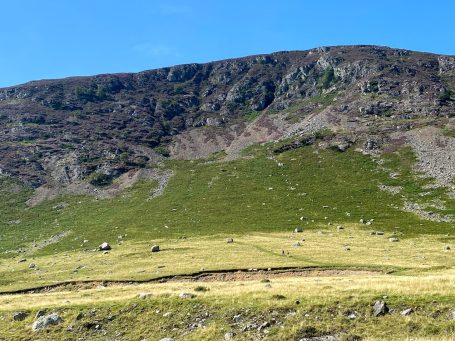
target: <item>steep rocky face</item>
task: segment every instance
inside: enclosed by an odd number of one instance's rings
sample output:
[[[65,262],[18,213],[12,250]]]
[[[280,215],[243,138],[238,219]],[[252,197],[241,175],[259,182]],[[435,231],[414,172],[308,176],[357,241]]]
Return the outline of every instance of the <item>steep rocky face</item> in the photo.
[[[118,74],[39,81],[0,90],[0,174],[12,175],[34,188],[45,184],[62,186],[85,180],[96,186],[108,185],[113,179],[129,171],[152,166],[164,156],[179,158],[200,157],[224,149],[230,158],[247,145],[325,128],[340,132],[338,138],[353,141],[363,138],[369,149],[378,147],[388,140],[397,139],[397,132],[410,130],[427,125],[441,126],[454,123],[451,119],[455,114],[455,57],[438,55],[372,46],[343,46],[296,52],[284,52],[202,64],[189,64],[131,74]]]

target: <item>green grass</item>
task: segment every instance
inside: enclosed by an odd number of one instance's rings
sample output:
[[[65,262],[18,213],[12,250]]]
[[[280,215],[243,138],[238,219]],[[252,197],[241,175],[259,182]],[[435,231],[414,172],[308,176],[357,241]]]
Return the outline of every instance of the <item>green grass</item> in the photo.
[[[455,128],[446,128],[444,129],[443,130],[443,134],[448,137],[452,137],[455,138]]]
[[[292,340],[304,337],[338,333],[345,340],[353,340],[356,336],[380,340],[432,337],[436,340],[449,340],[455,336],[455,324],[447,316],[455,304],[455,298],[451,293],[454,281],[452,251],[444,251],[444,246],[453,243],[453,224],[431,222],[400,210],[405,199],[423,204],[436,199],[444,199],[447,209],[444,213],[455,214],[455,204],[442,188],[430,189],[423,188],[433,180],[417,176],[414,170],[415,155],[407,148],[384,155],[382,166],[351,148],[345,153],[308,146],[276,155],[272,152],[283,142],[251,146],[243,152],[244,158],[223,163],[224,152],[217,153],[205,160],[191,161],[165,160],[164,167],[173,171],[174,175],[161,196],[150,200],[150,194],[157,184],[153,181],[141,181],[112,199],[100,200],[85,196],[65,196],[29,208],[24,204],[32,191],[5,177],[0,178],[0,283],[1,292],[72,280],[145,280],[162,276],[212,270],[261,267],[316,266],[322,269],[362,269],[394,271],[393,274],[338,275],[333,277],[281,278],[272,279],[270,289],[262,281],[216,282],[151,283],[30,295],[0,296],[0,339],[94,339],[139,340],[149,336],[153,340],[171,336],[187,340],[221,340],[225,332],[235,330],[237,340],[250,340],[260,335],[266,340]],[[65,322],[42,333],[33,333],[30,327],[39,308],[60,312]],[[371,303],[385,296],[395,313],[382,318],[371,317]],[[267,334],[257,331],[257,327],[242,333],[243,326],[249,323],[260,324],[274,316],[280,325],[271,324]],[[65,231],[69,232],[62,239],[43,248],[34,249],[33,245]],[[103,241],[109,241],[114,248],[108,255],[90,251]],[[12,321],[12,312],[24,309],[31,314],[24,322]],[[379,184],[402,187],[402,191],[395,195],[379,190]],[[180,291],[193,292],[198,297],[189,301],[176,298]],[[408,317],[399,316],[399,310],[414,307],[416,313]],[[162,247],[162,253],[150,254],[149,246],[156,243]],[[139,292],[152,292],[152,299],[142,300],[136,298]],[[345,318],[350,311],[356,311],[362,317],[352,321]],[[397,232],[401,242],[391,244],[387,238]],[[359,219],[375,219],[372,225],[359,224]],[[370,236],[369,231],[385,231],[385,236]],[[234,324],[232,319],[237,313],[243,316],[240,323]],[[304,233],[292,234],[297,225],[303,227]],[[189,330],[189,326],[198,322],[204,326]],[[27,248],[28,253],[16,253],[19,247]],[[298,248],[291,247],[297,239],[303,245]],[[232,237],[235,243],[227,244],[226,237]],[[37,269],[28,269],[31,262],[37,265]],[[65,208],[53,208],[64,201]],[[336,225],[343,225],[344,229],[337,232]],[[82,319],[75,318],[82,311]],[[162,316],[171,311],[171,317]],[[23,256],[27,261],[18,263]]]
[[[155,184],[143,181],[114,199],[99,200],[89,197],[65,197],[50,201],[33,208],[26,208],[24,202],[29,194],[29,190],[13,193],[8,190],[8,180],[3,178],[0,227],[1,231],[0,252],[1,257],[12,256],[7,251],[14,250],[35,240],[41,240],[63,231],[73,231],[70,235],[58,243],[43,249],[41,253],[79,249],[82,240],[87,239],[91,242],[83,247],[95,247],[101,239],[110,240],[126,234],[129,240],[143,240],[217,234],[290,231],[299,224],[311,229],[326,228],[328,224],[356,223],[361,219],[373,219],[386,231],[393,231],[398,225],[406,238],[423,233],[449,233],[452,229],[451,224],[430,222],[395,208],[402,206],[403,198],[378,190],[379,183],[403,186],[405,194],[412,198],[422,200],[420,193],[431,191],[429,197],[445,195],[443,189],[425,190],[421,187],[429,181],[415,178],[410,167],[412,160],[400,154],[390,155],[386,167],[401,169],[399,179],[392,179],[368,157],[351,150],[345,153],[327,150],[316,150],[312,147],[305,147],[278,155],[275,161],[266,157],[272,154],[273,144],[262,147],[251,147],[248,152],[254,157],[228,162],[207,163],[203,161],[168,161],[165,165],[175,173],[162,196],[152,200],[147,200]],[[68,204],[66,208],[58,210],[52,208],[61,201]],[[454,212],[453,201],[449,201],[450,213]],[[19,224],[8,224],[8,221],[20,220]]]
[[[222,340],[225,332],[232,331],[236,333],[236,340],[249,340],[259,338],[266,340],[297,340],[303,337],[339,334],[343,340],[352,340],[355,336],[372,340],[403,340],[410,337],[418,339],[451,340],[455,335],[455,324],[448,317],[455,301],[455,297],[451,293],[426,296],[419,293],[397,295],[387,289],[383,291],[374,289],[353,293],[334,290],[333,284],[322,277],[318,295],[314,293],[309,295],[303,284],[283,280],[271,281],[273,288],[265,289],[263,283],[247,282],[231,285],[231,291],[209,282],[212,290],[198,293],[195,299],[183,300],[176,297],[179,291],[155,294],[149,299],[134,298],[134,291],[108,301],[90,304],[72,303],[72,293],[60,294],[60,304],[45,306],[49,312],[58,312],[64,320],[60,325],[52,327],[43,332],[33,333],[30,327],[40,306],[25,309],[29,314],[26,320],[20,322],[12,321],[13,310],[3,308],[0,312],[0,336],[10,340],[44,340],[55,339],[76,340],[82,338],[93,340],[115,339],[120,340],[157,340],[171,336],[178,340]],[[387,303],[394,313],[381,317],[373,317],[371,306],[377,299],[383,299],[383,295],[387,295]],[[408,317],[401,316],[399,312],[411,306],[415,312]],[[257,327],[265,322],[271,323],[266,333],[258,331]],[[104,290],[86,292],[87,298],[100,294]],[[346,317],[354,311],[357,317],[351,321]],[[245,325],[257,325],[242,332]],[[105,293],[112,294],[112,289],[105,289]],[[343,281],[344,286],[350,281]],[[300,290],[293,290],[289,285]]]
[[[255,119],[261,115],[261,112],[259,111],[249,111],[243,116],[245,117],[247,121],[251,122],[255,120]]]

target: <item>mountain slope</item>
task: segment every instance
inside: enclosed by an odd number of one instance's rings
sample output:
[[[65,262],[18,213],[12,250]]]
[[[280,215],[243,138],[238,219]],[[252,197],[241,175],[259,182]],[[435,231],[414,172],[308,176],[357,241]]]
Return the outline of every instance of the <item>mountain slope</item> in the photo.
[[[204,157],[222,150],[232,159],[246,146],[259,142],[269,141],[304,132],[312,133],[329,127],[350,143],[361,140],[371,149],[387,144],[404,144],[404,132],[423,126],[450,127],[455,109],[452,92],[455,88],[455,57],[437,55],[373,46],[341,46],[298,52],[282,52],[202,64],[189,64],[132,74],[118,74],[39,81],[0,90],[0,145],[1,151],[0,172],[17,178],[34,188],[46,185],[52,189],[83,183],[86,193],[110,184],[112,180],[127,172],[156,165],[163,155],[181,159]]]
[[[344,46],[297,52],[284,52],[204,64],[185,65],[133,74],[108,75],[33,82],[0,91],[0,340],[90,340],[95,339],[136,340],[270,340],[455,339],[454,250],[455,187],[454,57],[371,46]],[[43,320],[52,322],[42,330],[35,329]]]

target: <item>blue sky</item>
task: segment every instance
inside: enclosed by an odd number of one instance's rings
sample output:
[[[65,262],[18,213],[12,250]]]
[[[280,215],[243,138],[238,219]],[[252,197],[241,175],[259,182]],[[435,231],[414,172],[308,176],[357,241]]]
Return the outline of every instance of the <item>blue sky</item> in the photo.
[[[337,0],[312,1],[300,0],[263,1],[253,0],[195,0],[189,1],[129,0],[0,0],[0,87],[13,85],[37,79],[117,72],[132,72],[183,63],[201,62],[283,50],[302,50],[320,46],[348,44],[373,44],[455,55],[455,1],[447,0],[433,1],[381,0],[371,1]]]

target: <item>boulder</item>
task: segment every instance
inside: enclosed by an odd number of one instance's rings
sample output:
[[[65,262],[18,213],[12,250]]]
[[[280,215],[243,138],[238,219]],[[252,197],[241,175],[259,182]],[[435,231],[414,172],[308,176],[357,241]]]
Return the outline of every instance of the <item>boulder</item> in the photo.
[[[302,233],[303,232],[303,228],[302,227],[298,227],[294,229],[294,233]]]
[[[59,324],[59,323],[63,322],[62,318],[56,313],[51,314],[39,317],[34,323],[33,322],[32,329],[33,331],[37,331],[45,329],[50,326]]]
[[[29,314],[28,313],[23,311],[18,311],[20,312],[15,312],[13,315],[13,320],[16,321],[22,321],[26,319]]]
[[[160,250],[160,246],[158,245],[153,245],[151,248],[151,252],[159,252]]]
[[[99,251],[107,251],[111,250],[111,246],[106,242],[104,242],[100,245],[99,246]]]
[[[389,309],[384,301],[376,301],[373,307],[373,314],[375,317],[382,316],[386,315],[389,311]]]

